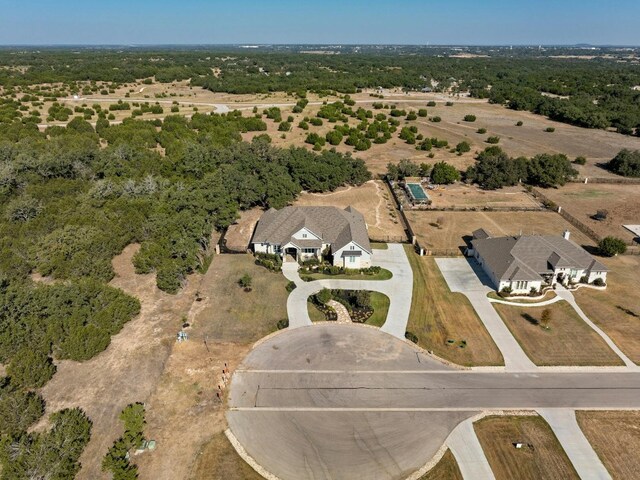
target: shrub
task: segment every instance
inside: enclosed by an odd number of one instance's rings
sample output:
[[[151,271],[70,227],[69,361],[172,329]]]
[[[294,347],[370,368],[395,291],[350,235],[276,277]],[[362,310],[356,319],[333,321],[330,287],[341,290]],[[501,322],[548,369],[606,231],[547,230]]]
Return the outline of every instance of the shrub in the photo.
[[[593,285],[600,287],[605,286],[605,283],[603,279],[601,278],[597,278],[593,281]]]
[[[410,341],[416,344],[419,342],[418,336],[409,331],[406,331],[405,334],[405,338]]]
[[[611,236],[607,236],[600,241],[598,245],[599,251],[602,255],[609,257],[615,256],[619,254],[624,254],[627,249],[625,242],[621,239]]]
[[[282,319],[277,322],[277,328],[278,330],[282,330],[288,328],[289,324],[289,322],[288,318],[284,318],[286,319]]]
[[[247,273],[246,273],[238,280],[238,284],[243,288],[248,289],[251,287],[252,283],[252,277]]]
[[[469,115],[465,115],[463,120],[466,122],[474,122],[476,121],[476,117],[475,115],[467,114]]]
[[[519,126],[523,126],[523,121],[518,121],[516,124],[516,126],[521,127]]]
[[[487,130],[486,128],[479,128],[476,133],[481,134],[486,134]]]
[[[32,389],[41,387],[54,375],[56,368],[47,354],[41,351],[29,347],[25,347],[16,353],[7,367],[7,373],[11,378],[11,382],[28,389]]]
[[[498,144],[500,140],[500,137],[496,136],[491,136],[487,138],[486,143],[493,144]]]
[[[465,153],[470,151],[471,147],[469,143],[465,141],[464,141],[457,144],[455,150],[459,153]]]
[[[545,132],[551,133],[555,132],[555,128],[553,127],[547,127],[545,130]]]
[[[455,104],[451,101],[447,101],[445,104],[445,106],[449,107],[454,105]]]
[[[508,287],[504,287],[499,293],[500,296],[502,297],[506,297],[510,296],[512,292],[512,288],[507,286]]]
[[[287,132],[291,130],[291,123],[287,121],[284,121],[280,123],[278,127],[278,131],[285,132]]]
[[[419,109],[417,115],[420,117],[427,117],[428,113],[427,109]]]
[[[434,107],[436,106],[436,102],[434,101],[430,101],[426,103],[427,107]]]
[[[437,123],[441,122],[441,117],[439,116],[433,116],[435,117],[431,117],[430,120],[432,122]]]
[[[330,301],[333,297],[331,290],[327,289],[328,288],[323,288],[322,290],[315,295],[316,300],[321,304],[325,304]]]
[[[286,286],[285,289],[286,287],[287,292],[291,293],[296,287],[296,285],[294,281],[289,281]]]

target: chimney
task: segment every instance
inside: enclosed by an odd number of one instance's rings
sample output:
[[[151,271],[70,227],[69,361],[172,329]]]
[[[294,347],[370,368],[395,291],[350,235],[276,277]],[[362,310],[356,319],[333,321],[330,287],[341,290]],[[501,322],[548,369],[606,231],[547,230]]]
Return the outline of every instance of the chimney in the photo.
[[[570,232],[569,230],[565,230],[563,234],[563,237],[565,240],[569,240],[570,236]]]

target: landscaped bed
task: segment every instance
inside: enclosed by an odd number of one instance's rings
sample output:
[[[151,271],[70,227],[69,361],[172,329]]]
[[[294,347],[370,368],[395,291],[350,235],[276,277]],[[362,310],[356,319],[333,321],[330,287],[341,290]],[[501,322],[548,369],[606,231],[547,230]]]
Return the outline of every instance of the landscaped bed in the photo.
[[[310,297],[308,301],[308,308],[310,316],[313,322],[322,321],[335,321],[337,318],[335,311],[326,304],[329,300],[334,300],[344,305],[354,323],[363,323],[379,327],[383,325],[386,319],[390,303],[389,297],[381,293],[362,290],[332,290],[324,289],[317,294]]]
[[[622,361],[596,332],[580,318],[571,305],[563,300],[543,307],[522,307],[493,303],[494,307],[525,352],[537,366],[569,366],[573,365],[594,366],[623,365]],[[546,309],[549,313],[550,318],[546,327],[543,318],[543,313]]]
[[[393,274],[388,270],[377,267],[370,267],[373,269],[366,272],[355,270],[345,270],[344,268],[338,267],[342,273],[331,274],[329,273],[308,273],[300,272],[301,280],[308,281],[327,279],[376,280],[388,280],[392,278]]]
[[[407,330],[411,334],[415,335],[418,345],[445,359],[460,365],[470,366],[481,365],[504,365],[502,355],[466,297],[460,293],[451,293],[434,259],[430,257],[418,257],[411,246],[407,245],[405,250],[412,268],[414,281],[411,309]]]

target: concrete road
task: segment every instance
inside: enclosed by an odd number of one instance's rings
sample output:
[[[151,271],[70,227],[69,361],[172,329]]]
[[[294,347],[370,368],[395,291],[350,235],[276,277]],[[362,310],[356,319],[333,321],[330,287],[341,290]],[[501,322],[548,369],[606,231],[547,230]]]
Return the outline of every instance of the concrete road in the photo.
[[[430,461],[457,424],[481,411],[510,409],[605,408],[640,408],[640,374],[631,372],[616,373],[513,373],[458,370],[443,365],[413,346],[375,329],[360,325],[323,324],[285,331],[267,340],[253,350],[233,376],[227,416],[230,428],[249,454],[261,465],[281,479],[401,479]]]

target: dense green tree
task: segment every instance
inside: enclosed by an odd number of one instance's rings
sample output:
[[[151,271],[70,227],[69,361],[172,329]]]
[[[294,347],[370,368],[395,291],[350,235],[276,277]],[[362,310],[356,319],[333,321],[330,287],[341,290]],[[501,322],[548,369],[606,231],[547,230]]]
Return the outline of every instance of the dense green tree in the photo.
[[[598,248],[601,254],[608,257],[612,257],[626,252],[627,247],[624,241],[616,237],[608,236],[599,241]]]
[[[532,158],[528,163],[527,183],[538,186],[545,187],[553,187],[557,185],[563,185],[578,173],[571,165],[571,163],[564,154],[540,154]]]
[[[439,162],[434,165],[432,170],[430,174],[431,181],[436,184],[451,184],[460,179],[460,175],[457,169],[451,165],[450,165],[445,162]]]
[[[640,150],[631,151],[627,149],[623,149],[607,164],[607,168],[616,174],[628,177],[640,177]]]

